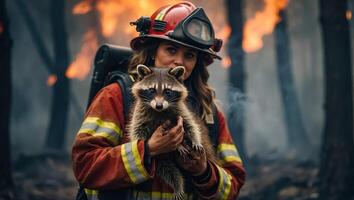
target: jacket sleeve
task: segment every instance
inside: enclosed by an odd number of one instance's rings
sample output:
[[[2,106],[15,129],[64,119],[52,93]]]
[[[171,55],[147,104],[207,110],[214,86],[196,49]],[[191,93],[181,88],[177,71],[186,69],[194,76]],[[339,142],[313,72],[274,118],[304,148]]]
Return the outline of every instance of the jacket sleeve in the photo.
[[[144,141],[140,140],[132,141],[128,141],[124,135],[124,118],[122,97],[120,88],[118,84],[111,84],[100,91],[95,98],[85,115],[84,120],[73,145],[72,152],[73,169],[76,178],[83,187],[91,189],[116,189],[138,184],[154,176],[155,171],[154,162],[148,167],[144,162],[144,153],[145,155]]]
[[[242,161],[239,155],[236,147],[233,141],[224,116],[220,111],[218,111],[219,129],[218,141],[217,148],[217,157],[220,163],[215,163],[208,161],[208,169],[209,171],[206,179],[195,181],[194,180],[194,184],[199,192],[201,199],[218,199],[222,200],[235,199],[245,181],[245,171],[243,166]]]

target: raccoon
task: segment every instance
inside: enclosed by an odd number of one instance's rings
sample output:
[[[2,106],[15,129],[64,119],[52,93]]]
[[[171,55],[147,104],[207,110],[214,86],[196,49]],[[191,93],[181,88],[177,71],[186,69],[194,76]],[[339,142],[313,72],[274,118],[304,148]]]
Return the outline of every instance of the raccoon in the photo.
[[[197,151],[205,151],[208,160],[215,161],[215,153],[209,137],[208,130],[203,121],[194,115],[188,108],[185,100],[189,93],[183,84],[183,77],[186,69],[182,66],[171,68],[150,68],[144,65],[137,65],[137,72],[139,79],[132,87],[132,93],[135,99],[132,109],[130,121],[127,126],[127,128],[130,138],[134,140],[141,139],[147,140],[160,125],[168,121],[171,122],[171,127],[177,124],[177,120],[180,115],[183,119],[183,127],[185,131],[184,142],[190,145],[190,149]],[[169,156],[157,161],[157,165],[156,172],[159,177],[174,189],[175,199],[183,199],[184,195],[184,179],[181,172],[173,160],[173,156]],[[183,156],[188,156],[188,150],[181,145],[176,150]]]

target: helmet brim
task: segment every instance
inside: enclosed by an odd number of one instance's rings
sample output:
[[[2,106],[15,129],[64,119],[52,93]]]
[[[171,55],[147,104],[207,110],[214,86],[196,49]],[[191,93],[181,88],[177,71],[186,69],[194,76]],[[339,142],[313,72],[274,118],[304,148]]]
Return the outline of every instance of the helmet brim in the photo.
[[[135,38],[132,39],[130,45],[133,50],[138,50],[142,47],[146,45],[150,40],[156,39],[168,41],[172,42],[191,48],[199,51],[210,57],[210,59],[206,59],[206,64],[208,65],[212,63],[214,58],[215,59],[222,60],[222,58],[215,52],[209,49],[203,49],[174,39],[164,35],[142,35],[144,36],[139,36]]]

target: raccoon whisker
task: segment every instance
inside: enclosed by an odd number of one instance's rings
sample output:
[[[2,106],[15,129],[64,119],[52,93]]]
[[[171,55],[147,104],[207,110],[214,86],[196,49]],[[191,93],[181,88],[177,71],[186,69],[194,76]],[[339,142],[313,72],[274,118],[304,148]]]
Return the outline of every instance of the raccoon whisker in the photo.
[[[177,102],[181,100],[177,97],[175,98],[173,98],[168,101],[172,102]]]

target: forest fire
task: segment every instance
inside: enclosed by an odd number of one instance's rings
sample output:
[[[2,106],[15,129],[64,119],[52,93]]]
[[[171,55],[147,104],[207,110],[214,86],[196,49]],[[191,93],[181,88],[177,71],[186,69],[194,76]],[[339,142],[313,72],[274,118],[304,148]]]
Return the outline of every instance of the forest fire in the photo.
[[[100,25],[100,30],[91,30],[86,33],[83,40],[81,49],[74,60],[69,67],[66,74],[68,78],[77,78],[81,80],[85,79],[91,69],[91,63],[98,46],[97,34],[99,34],[106,38],[112,38],[118,35],[124,38],[130,38],[136,36],[137,34],[134,28],[130,26],[128,22],[136,20],[139,16],[149,16],[158,8],[162,5],[178,2],[177,0],[160,0],[156,1],[140,0],[136,1],[120,0],[83,0],[75,5],[72,10],[74,15],[82,15],[87,14],[90,12],[97,12],[98,14]],[[221,26],[222,28],[216,32],[216,36],[224,41],[224,47],[232,29],[228,26]],[[228,68],[231,64],[231,58],[225,57],[221,63],[224,68]],[[127,23],[118,23],[122,21]],[[96,31],[102,31],[99,33]]]
[[[68,78],[77,78],[83,80],[87,76],[91,69],[91,62],[98,47],[98,43],[96,31],[101,31],[101,34],[106,38],[112,37],[119,34],[127,36],[133,36],[138,33],[134,32],[134,28],[129,25],[129,21],[132,21],[143,15],[148,16],[155,10],[162,5],[177,2],[177,0],[165,0],[153,1],[141,0],[137,1],[121,0],[99,0],[95,1],[91,0],[83,0],[74,6],[73,11],[72,9],[73,14],[80,15],[87,14],[93,11],[97,11],[99,16],[100,26],[100,30],[89,31],[85,34],[82,46],[74,61],[70,65],[66,74]],[[127,23],[118,24],[118,21],[123,21]],[[117,30],[121,30],[121,33],[117,33]]]
[[[278,13],[288,5],[288,0],[265,0],[264,10],[256,12],[255,16],[245,22],[244,29],[244,33],[243,48],[246,52],[251,53],[249,52],[254,52],[262,48],[263,44],[262,37],[265,35],[272,33],[277,23],[280,19]]]

